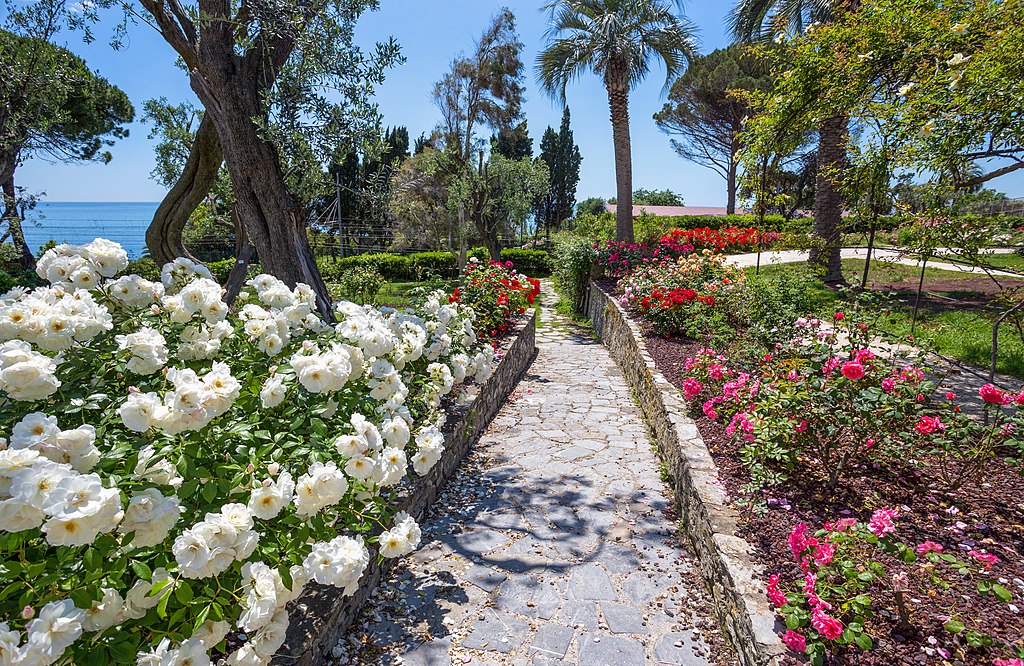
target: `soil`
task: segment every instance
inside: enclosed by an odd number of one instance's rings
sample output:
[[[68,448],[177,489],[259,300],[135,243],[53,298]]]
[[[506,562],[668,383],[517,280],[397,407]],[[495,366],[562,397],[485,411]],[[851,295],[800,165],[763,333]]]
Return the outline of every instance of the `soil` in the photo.
[[[994,458],[979,483],[946,493],[931,490],[931,471],[892,463],[854,470],[830,494],[820,479],[808,474],[794,475],[787,487],[774,490],[765,513],[745,515],[740,534],[754,546],[756,558],[768,573],[782,573],[783,589],[791,589],[802,576],[786,542],[793,526],[804,521],[814,530],[828,521],[847,516],[866,521],[877,508],[897,508],[901,514],[897,524],[896,538],[912,546],[931,539],[965,560],[967,550],[978,549],[997,554],[1001,561],[992,568],[992,577],[1013,593],[1010,605],[978,592],[975,580],[946,576],[957,583],[947,590],[934,583],[919,564],[908,565],[890,558],[882,558],[890,575],[905,570],[911,581],[909,600],[910,628],[901,630],[892,594],[887,584],[872,591],[876,615],[865,625],[875,647],[866,653],[853,648],[833,652],[828,664],[870,666],[941,664],[991,666],[994,658],[1012,658],[1012,649],[975,650],[945,630],[943,617],[955,616],[970,629],[992,636],[996,643],[1024,649],[1024,481],[1019,461]],[[738,500],[748,477],[739,459],[739,447],[725,434],[724,426],[703,416],[698,407],[692,415],[716,463],[724,486],[730,497]],[[657,366],[670,382],[680,389],[684,378],[684,360],[703,345],[693,341],[665,338],[648,333],[647,347]]]
[[[997,304],[998,298],[1005,290],[1019,291],[1024,285],[1024,281],[1010,278],[998,278],[1002,288],[985,275],[965,275],[964,277],[937,280],[925,278],[920,306],[927,311],[936,312],[964,309],[987,309],[998,311],[1005,309]],[[897,281],[868,281],[869,288],[876,292],[893,293],[899,301],[912,306],[917,298],[917,279],[908,277]]]

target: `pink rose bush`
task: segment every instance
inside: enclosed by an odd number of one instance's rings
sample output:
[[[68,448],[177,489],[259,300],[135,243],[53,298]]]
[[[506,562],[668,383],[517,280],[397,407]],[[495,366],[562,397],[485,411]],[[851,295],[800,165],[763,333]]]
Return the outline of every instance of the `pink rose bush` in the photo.
[[[931,458],[931,482],[941,489],[956,489],[978,477],[997,449],[1016,444],[1016,415],[1008,408],[1024,398],[988,385],[980,389],[991,416],[988,426],[964,414],[948,395],[946,403],[929,400],[936,389],[923,368],[885,361],[871,350],[872,331],[848,312],[836,320],[846,327],[841,336],[811,318],[796,321],[797,336],[771,354],[760,357],[755,374],[738,370],[721,353],[703,347],[685,361],[684,396],[707,417],[725,425],[726,433],[741,445],[740,456],[752,479],[748,488],[752,502],[762,488],[785,482],[794,469],[821,477],[827,489],[834,489],[847,474],[874,465],[917,463],[925,453]]]
[[[823,664],[827,654],[844,649],[870,650],[874,643],[867,629],[878,614],[901,618],[901,622],[912,623],[915,619],[909,612],[906,597],[918,585],[975,585],[984,594],[992,594],[999,601],[1008,602],[1011,598],[1008,590],[989,578],[991,567],[999,561],[997,557],[974,551],[968,553],[970,560],[964,561],[943,552],[941,544],[926,540],[914,548],[895,539],[899,512],[895,509],[877,509],[866,523],[851,517],[828,523],[813,533],[806,523],[796,524],[789,533],[788,544],[801,575],[793,577],[788,593],[784,588],[781,573],[769,575],[765,593],[787,628],[781,639],[790,650],[807,656],[813,665]],[[943,622],[950,633],[959,636],[971,647],[992,645],[990,639],[967,628],[967,620],[945,615]]]

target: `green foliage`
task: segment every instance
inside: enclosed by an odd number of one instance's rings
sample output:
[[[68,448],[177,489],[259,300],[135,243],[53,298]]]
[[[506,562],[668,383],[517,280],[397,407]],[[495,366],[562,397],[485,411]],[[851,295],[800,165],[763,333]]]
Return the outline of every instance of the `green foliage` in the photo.
[[[0,269],[0,295],[16,287],[22,287],[31,289],[44,284],[38,277],[34,271],[24,270],[11,270],[11,271]]]
[[[685,202],[682,196],[668,189],[660,190],[650,190],[641,188],[633,191],[633,205],[666,206],[684,206]]]
[[[563,300],[568,303],[574,312],[581,307],[584,291],[587,287],[595,257],[594,243],[590,239],[570,236],[560,240],[555,248],[553,257],[554,269],[553,275],[555,284]]]
[[[545,132],[540,145],[541,153],[539,159],[547,164],[550,175],[550,186],[547,194],[539,198],[536,205],[537,226],[548,230],[559,229],[564,221],[572,216],[582,159],[579,149],[575,143],[570,125],[570,112],[568,106],[564,110],[560,128],[557,133],[549,126]]]
[[[585,215],[600,216],[606,212],[605,206],[608,202],[604,198],[598,197],[589,197],[579,202],[576,207],[576,215],[581,216]]]
[[[143,278],[152,281],[160,281],[160,268],[152,258],[148,257],[142,257],[142,258],[130,260],[126,269],[125,273],[138,275]]]
[[[381,274],[368,265],[364,265],[351,268],[343,272],[338,281],[338,285],[341,296],[346,299],[361,304],[373,304],[378,294],[386,281]]]
[[[735,91],[771,90],[773,81],[765,64],[744,45],[734,45],[727,48],[716,50],[695,60],[672,86],[668,102],[653,116],[660,129],[673,137],[671,143],[676,152],[684,159],[712,169],[724,178],[735,188],[735,155],[741,145],[738,140],[744,118],[750,113],[748,101]],[[735,189],[732,189],[730,203],[735,204]]]
[[[210,271],[218,282],[222,285],[226,283],[233,268],[236,262],[235,258],[229,258],[221,260],[206,262],[206,266]]]
[[[751,323],[751,331],[762,344],[769,345],[791,338],[794,330],[794,322],[799,318],[814,314],[834,300],[832,293],[823,286],[820,279],[806,271],[770,271],[748,278],[746,307]]]
[[[502,249],[501,256],[502,261],[511,261],[514,265],[515,269],[532,277],[542,277],[550,275],[552,271],[551,258],[548,252],[543,250],[517,249]]]
[[[449,252],[421,252],[408,255],[410,269],[417,280],[422,280],[435,278],[448,279],[456,277],[458,273],[458,265],[457,258]]]

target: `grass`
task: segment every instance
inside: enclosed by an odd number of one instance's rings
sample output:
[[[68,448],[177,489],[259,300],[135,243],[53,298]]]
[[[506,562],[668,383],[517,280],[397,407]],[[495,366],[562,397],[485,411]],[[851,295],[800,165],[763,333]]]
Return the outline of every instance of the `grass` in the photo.
[[[412,281],[410,282],[386,282],[373,300],[373,304],[401,308],[412,306],[417,290],[425,287],[430,290],[439,289],[448,289],[452,286],[446,281]],[[338,284],[328,284],[328,289],[333,296],[340,299],[351,298],[341,293]]]
[[[973,366],[985,369],[989,368],[994,323],[999,314],[999,309],[989,309],[971,305],[969,310],[950,300],[948,308],[938,309],[921,308],[914,334],[916,342],[943,355]],[[1000,327],[997,371],[1024,379],[1024,339],[1013,322],[1007,321]],[[977,292],[970,289],[970,282],[978,280],[980,276],[929,268],[925,272],[925,290],[941,281],[945,290],[937,293],[955,299],[977,297]],[[879,312],[878,326],[880,330],[906,340],[911,333],[912,304],[894,300],[885,313]],[[909,283],[915,288],[921,271],[915,267],[873,261],[869,281],[877,283]],[[818,314],[831,316],[840,300],[838,295],[822,285],[818,288],[821,306]],[[844,274],[852,284],[859,284],[864,264],[863,260],[843,260]],[[801,272],[806,270],[804,263],[762,266],[762,275],[787,271]],[[964,290],[948,291],[957,281],[964,284]],[[748,275],[753,276],[753,269],[746,269]]]

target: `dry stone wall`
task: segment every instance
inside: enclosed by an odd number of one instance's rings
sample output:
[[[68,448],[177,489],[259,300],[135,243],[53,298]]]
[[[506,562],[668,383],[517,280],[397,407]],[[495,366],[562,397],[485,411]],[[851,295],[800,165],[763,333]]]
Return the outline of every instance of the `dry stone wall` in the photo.
[[[596,284],[592,283],[584,303],[586,313],[603,344],[607,346],[637,398],[649,427],[653,430],[660,456],[668,469],[687,535],[703,576],[716,602],[716,612],[724,630],[737,651],[742,666],[775,666],[786,651],[776,631],[776,617],[769,605],[748,543],[737,535],[738,513],[727,505],[715,464],[694,422],[687,415],[687,404],[677,390],[657,369],[647,350],[641,330],[614,299]]]
[[[445,484],[453,475],[470,448],[498,412],[533,360],[536,350],[536,312],[517,326],[515,334],[502,348],[503,355],[491,377],[481,386],[473,386],[449,412],[445,428],[445,454],[425,477],[417,477],[401,486],[398,507],[420,521]],[[286,642],[273,664],[301,666],[314,666],[325,663],[327,657],[389,569],[391,559],[378,564],[375,552],[371,548],[371,563],[361,579],[358,591],[352,596],[342,597],[336,588],[311,583],[304,594],[289,607],[291,619]]]

